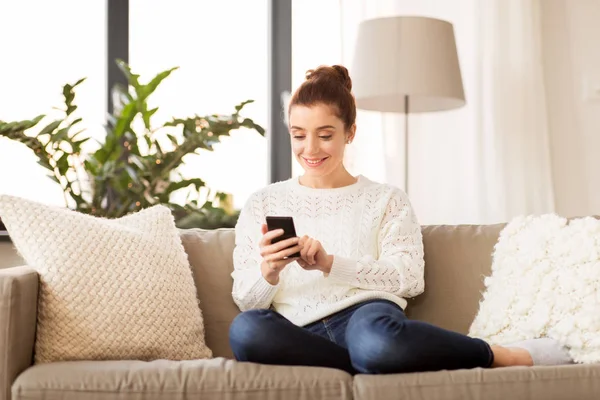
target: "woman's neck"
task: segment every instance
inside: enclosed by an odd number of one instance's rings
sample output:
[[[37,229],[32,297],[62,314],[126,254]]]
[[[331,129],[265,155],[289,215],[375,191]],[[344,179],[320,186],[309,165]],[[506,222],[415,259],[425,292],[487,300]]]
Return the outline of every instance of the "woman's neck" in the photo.
[[[343,168],[325,176],[316,177],[304,175],[299,178],[299,183],[304,186],[316,189],[330,189],[343,187],[351,185],[357,182],[357,178],[351,175],[345,168]]]

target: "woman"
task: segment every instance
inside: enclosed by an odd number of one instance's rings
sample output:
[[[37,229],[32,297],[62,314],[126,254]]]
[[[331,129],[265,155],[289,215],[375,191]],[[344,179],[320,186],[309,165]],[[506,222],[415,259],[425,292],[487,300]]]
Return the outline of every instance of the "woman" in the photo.
[[[408,320],[404,313],[407,298],[418,296],[424,289],[424,266],[421,230],[406,194],[393,186],[374,182],[363,176],[353,176],[343,167],[344,148],[353,141],[356,131],[356,106],[351,90],[352,84],[346,68],[337,65],[308,71],[305,82],[294,93],[287,111],[293,153],[305,172],[300,178],[272,184],[252,195],[242,210],[236,229],[236,246],[234,252],[233,299],[243,312],[235,318],[230,329],[230,343],[237,360],[268,364],[318,366],[342,369],[350,373],[392,373],[519,365],[533,365],[532,354],[523,347],[508,348],[489,345],[483,341],[417,321]],[[283,231],[266,231],[265,216],[292,216],[298,233],[304,236],[271,244]],[[300,258],[287,257],[299,251]]]

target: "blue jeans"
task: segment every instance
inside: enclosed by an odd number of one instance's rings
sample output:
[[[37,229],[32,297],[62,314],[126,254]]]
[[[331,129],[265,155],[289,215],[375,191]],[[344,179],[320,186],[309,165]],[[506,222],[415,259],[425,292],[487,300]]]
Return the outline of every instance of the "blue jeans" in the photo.
[[[337,368],[353,374],[360,373],[377,374],[462,369],[492,366],[493,354],[489,345],[484,341],[440,328],[424,322],[407,319],[402,309],[394,303],[384,300],[374,300],[355,305],[304,327],[298,327],[275,311],[264,309],[256,309],[241,313],[234,320],[230,328],[230,344],[237,360],[264,364],[314,366]]]

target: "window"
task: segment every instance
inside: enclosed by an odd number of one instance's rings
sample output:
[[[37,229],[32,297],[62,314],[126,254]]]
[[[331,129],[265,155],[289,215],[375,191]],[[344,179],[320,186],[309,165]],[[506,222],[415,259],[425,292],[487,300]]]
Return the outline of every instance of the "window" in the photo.
[[[41,114],[51,115],[54,107],[60,107],[63,103],[62,86],[67,83],[73,83],[84,76],[88,79],[76,90],[77,111],[90,135],[97,137],[102,134],[106,111],[106,1],[100,0],[83,2],[78,0],[55,0],[49,1],[21,0],[0,3],[0,14],[2,18],[0,25],[0,37],[11,39],[0,41],[0,49],[4,57],[0,70],[0,120],[7,121],[29,119]],[[61,188],[46,176],[46,170],[37,164],[37,158],[25,145],[0,137],[0,193],[14,195],[50,204],[65,205]]]
[[[160,107],[153,119],[163,122],[175,117],[183,118],[197,114],[231,114],[238,103],[248,99],[256,101],[242,109],[242,115],[267,128],[268,112],[268,0],[243,0],[197,1],[176,0],[168,2],[155,0],[130,0],[130,65],[135,72],[148,79],[159,72],[176,66],[181,67],[164,81],[150,100],[153,107]],[[241,208],[251,193],[268,184],[267,155],[267,140],[255,131],[239,130],[214,147],[214,152],[198,151],[198,156],[188,157],[181,171],[186,178],[198,177],[204,180],[210,189],[232,193],[235,208]],[[176,193],[172,200],[180,204],[185,198],[185,194]]]

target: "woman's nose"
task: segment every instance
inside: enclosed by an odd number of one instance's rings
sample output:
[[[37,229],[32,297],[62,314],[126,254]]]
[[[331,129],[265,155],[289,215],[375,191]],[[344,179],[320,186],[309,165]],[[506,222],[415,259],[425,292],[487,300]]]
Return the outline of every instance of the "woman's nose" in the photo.
[[[306,146],[306,148],[305,149],[308,154],[314,154],[318,153],[319,150],[318,141],[312,138],[307,137]]]

